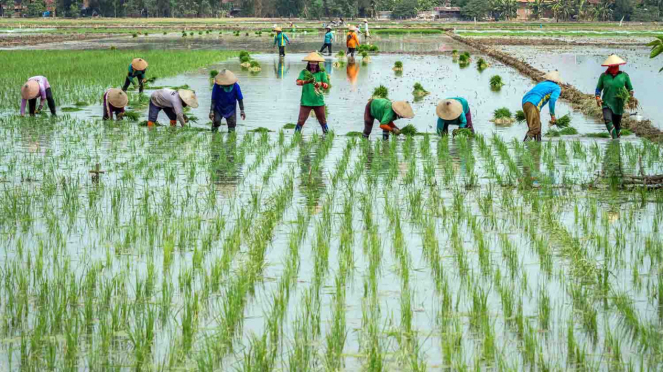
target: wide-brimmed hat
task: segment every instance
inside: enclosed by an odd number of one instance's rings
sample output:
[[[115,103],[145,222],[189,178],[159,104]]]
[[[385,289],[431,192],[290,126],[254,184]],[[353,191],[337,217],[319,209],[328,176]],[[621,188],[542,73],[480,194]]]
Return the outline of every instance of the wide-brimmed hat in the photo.
[[[21,88],[21,95],[23,99],[28,100],[36,98],[39,94],[39,84],[37,81],[33,80],[28,80]]]
[[[235,74],[229,70],[225,69],[221,70],[216,76],[215,79],[215,83],[218,85],[222,85],[226,86],[235,84],[239,81]]]
[[[349,31],[356,31],[356,27],[353,25],[351,25],[348,27]]]
[[[114,107],[119,108],[125,107],[128,102],[128,97],[126,93],[120,89],[116,88],[111,88],[108,92],[107,98],[109,103]]]
[[[324,58],[320,56],[317,52],[310,52],[303,60],[303,61],[312,62],[324,62],[325,60]]]
[[[368,22],[368,20],[367,19],[363,19],[363,22]]]
[[[396,101],[392,103],[392,110],[399,116],[403,118],[410,119],[414,117],[415,115],[411,106],[408,102],[404,101]]]
[[[275,26],[274,31],[278,32],[282,32],[282,29],[280,27],[276,27]]]
[[[328,30],[332,30],[332,28],[333,27],[329,26],[324,27]]]
[[[614,54],[612,55],[611,55],[603,62],[602,66],[609,66],[622,65],[626,64],[626,61]]]
[[[462,105],[458,100],[452,99],[446,99],[439,102],[436,108],[436,113],[438,117],[444,120],[454,120],[458,118],[463,113],[463,109]]]
[[[144,59],[140,58],[136,58],[132,60],[131,65],[134,70],[138,70],[140,71],[145,70],[148,66],[148,64]]]
[[[188,106],[192,108],[196,108],[199,106],[197,98],[195,92],[191,90],[185,89],[180,89],[179,91],[178,89],[178,94],[182,100]]]
[[[545,80],[551,81],[556,83],[561,84],[562,82],[559,71],[555,70],[549,72],[541,77]]]

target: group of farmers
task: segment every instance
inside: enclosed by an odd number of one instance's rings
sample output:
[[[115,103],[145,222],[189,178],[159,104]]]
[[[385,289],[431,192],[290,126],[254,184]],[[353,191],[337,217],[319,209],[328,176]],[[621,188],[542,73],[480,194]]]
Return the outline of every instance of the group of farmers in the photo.
[[[624,112],[623,90],[633,97],[633,88],[628,74],[620,70],[620,66],[627,63],[617,55],[610,55],[602,65],[608,68],[599,78],[595,93],[597,105],[602,108],[606,128],[613,139],[620,138],[622,116]],[[312,110],[325,134],[328,130],[323,92],[330,88],[327,72],[322,71],[319,64],[325,60],[318,52],[312,52],[303,59],[307,63],[296,79],[296,84],[302,87],[299,113],[295,131],[300,132]],[[541,141],[541,109],[548,104],[552,124],[556,124],[555,105],[562,91],[559,71],[552,71],[542,77],[541,81],[522,98],[522,106],[528,126],[524,141]],[[218,130],[224,118],[230,131],[234,131],[237,123],[237,106],[239,106],[241,119],[245,119],[243,96],[237,78],[231,71],[224,69],[216,76],[212,93],[209,117],[212,122],[212,130]],[[154,126],[161,111],[169,118],[171,126],[176,126],[178,121],[183,127],[189,120],[184,113],[186,107],[197,108],[199,104],[195,92],[187,89],[175,90],[164,88],[152,92],[149,105],[148,126]],[[407,101],[393,101],[383,98],[373,98],[365,106],[363,136],[367,138],[371,134],[375,119],[383,131],[383,138],[388,139],[390,134],[400,135],[400,130],[394,123],[397,119],[414,117],[413,109]],[[110,88],[103,93],[103,119],[123,119],[124,109],[128,102],[126,91],[132,82],[137,79],[142,93],[146,79],[147,61],[137,57],[131,63],[122,89]],[[452,97],[440,101],[436,108],[438,134],[447,135],[450,124],[474,132],[471,111],[467,100],[461,97]],[[29,115],[36,115],[47,101],[52,115],[56,116],[56,108],[49,82],[45,76],[33,76],[21,88],[22,103],[20,113],[25,114],[26,102],[29,106]],[[36,99],[40,97],[40,106],[36,107]],[[284,34],[279,40],[288,41]]]

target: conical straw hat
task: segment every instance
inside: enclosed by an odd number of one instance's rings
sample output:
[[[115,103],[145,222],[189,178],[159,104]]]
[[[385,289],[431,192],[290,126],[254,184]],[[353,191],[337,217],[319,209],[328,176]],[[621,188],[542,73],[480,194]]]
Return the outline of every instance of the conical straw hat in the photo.
[[[179,89],[178,93],[180,97],[186,104],[188,106],[192,108],[196,108],[199,106],[197,98],[195,92],[191,90],[183,89]]]
[[[312,52],[306,56],[303,60],[303,61],[312,62],[324,62],[325,60],[324,58],[320,56],[317,52]]]
[[[128,102],[128,97],[126,93],[120,89],[116,88],[113,88],[108,90],[108,101],[112,106],[117,108],[121,108],[126,106]]]
[[[367,19],[363,19],[363,22],[368,22],[368,20]]]
[[[413,110],[411,106],[408,102],[404,101],[397,101],[392,103],[392,108],[395,113],[399,116],[403,118],[410,119],[414,117],[415,116]]]
[[[22,98],[28,100],[36,98],[39,94],[39,84],[37,81],[33,80],[29,80],[22,86],[21,90],[21,94]]]
[[[275,26],[274,31],[278,32],[282,32],[282,29],[280,27],[276,27]]]
[[[140,58],[136,58],[132,60],[131,65],[134,70],[142,71],[146,69],[148,66],[148,64],[144,59]]]
[[[350,25],[348,29],[350,30],[348,31],[356,31],[356,27],[354,25]]]
[[[542,77],[544,80],[548,80],[559,84],[563,84],[562,83],[559,71],[555,70],[550,72],[549,72]]]
[[[226,86],[235,84],[239,81],[235,74],[229,70],[225,69],[221,70],[216,76],[215,79],[215,83],[218,85],[222,85]]]
[[[446,99],[439,102],[436,109],[436,113],[438,117],[444,120],[454,120],[458,118],[462,114],[463,110],[462,104],[458,100],[452,99]]]
[[[612,55],[611,55],[603,62],[602,66],[609,66],[622,65],[626,64],[626,61],[614,54]]]

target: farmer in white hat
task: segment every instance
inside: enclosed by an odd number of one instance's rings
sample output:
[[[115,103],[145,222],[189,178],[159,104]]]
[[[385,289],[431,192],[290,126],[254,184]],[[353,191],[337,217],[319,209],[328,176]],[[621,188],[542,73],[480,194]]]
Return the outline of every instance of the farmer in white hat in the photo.
[[[329,89],[329,81],[326,72],[321,71],[319,64],[325,60],[316,52],[312,52],[302,60],[307,62],[307,67],[301,71],[296,81],[297,85],[302,86],[302,92],[300,104],[300,109],[297,124],[295,129],[296,133],[301,131],[311,111],[314,111],[316,117],[322,129],[323,133],[327,133],[328,129],[325,111],[325,104],[323,95],[323,91]]]
[[[45,76],[35,76],[28,79],[28,80],[21,88],[21,93],[22,99],[20,111],[21,116],[25,115],[26,104],[29,104],[29,112],[30,116],[33,116],[43,108],[45,101],[48,101],[48,106],[53,116],[56,116],[56,108],[49,82]],[[36,109],[36,103],[38,96],[40,99],[40,104],[38,109]]]
[[[144,89],[144,84],[146,81],[146,71],[148,64],[144,59],[140,58],[134,58],[128,68],[128,73],[123,86],[122,91],[126,92],[129,86],[134,80],[134,78],[138,78],[139,88],[139,93],[142,93]]]
[[[602,73],[599,79],[595,93],[597,105],[602,108],[605,124],[608,131],[613,139],[619,138],[621,133],[621,124],[626,98],[633,97],[634,91],[628,74],[619,70],[619,66],[626,64],[626,61],[615,55],[610,55],[602,65],[608,67],[606,72]],[[601,99],[601,92],[603,95]]]
[[[352,25],[350,26],[349,27],[349,31],[347,34],[346,38],[347,54],[348,56],[353,58],[357,48],[358,48],[360,44],[359,41],[356,31],[356,27]]]
[[[370,37],[369,30],[368,20],[366,19],[363,20],[364,24],[364,30],[365,36],[366,38]]]
[[[290,43],[289,39],[285,33],[283,33],[281,28],[277,26],[274,30],[277,34],[275,35],[274,42],[274,46],[278,45],[279,51],[279,56],[284,58],[285,54],[285,48],[286,44],[290,44]]]
[[[123,119],[125,108],[128,102],[128,97],[126,93],[120,89],[116,88],[110,88],[104,93],[103,98],[103,120],[108,120],[113,118],[114,113],[118,121]]]
[[[540,113],[542,108],[549,103],[549,108],[551,119],[550,124],[556,124],[555,109],[555,104],[561,93],[561,79],[558,71],[552,71],[543,76],[544,81],[538,84],[523,97],[522,104],[523,109],[529,129],[523,141],[536,140],[534,141],[541,142],[541,124]]]
[[[331,26],[327,26],[326,28],[326,32],[324,38],[324,42],[322,47],[319,52],[322,53],[327,49],[330,57],[332,54],[332,47],[333,37],[334,35],[332,31],[332,27]]]
[[[246,116],[244,111],[243,98],[240,86],[238,83],[238,78],[230,70],[224,69],[215,77],[215,82],[212,93],[210,112],[209,117],[213,123],[212,130],[217,131],[221,124],[222,119],[225,118],[229,132],[234,132],[236,127],[237,119],[237,111],[236,113],[237,104],[239,104],[241,119],[245,120]]]
[[[394,123],[395,120],[402,118],[410,119],[415,116],[411,105],[405,101],[397,101],[392,103],[389,99],[381,98],[376,98],[369,101],[365,108],[364,117],[364,126],[363,137],[368,138],[372,131],[373,125],[375,120],[379,121],[381,130],[383,128],[383,139],[388,141],[390,132],[396,135],[400,135],[400,129]]]
[[[184,107],[198,108],[198,102],[194,91],[185,89],[175,90],[165,88],[154,91],[151,95],[149,108],[148,121],[148,126],[151,127],[155,125],[159,113],[163,110],[170,120],[170,125],[174,127],[179,120],[179,122],[184,127],[188,120],[183,112]]]
[[[448,135],[448,125],[458,125],[460,129],[466,128],[474,132],[471,112],[467,100],[460,97],[456,97],[452,98],[449,98],[439,102],[436,109],[436,114],[438,115],[437,128],[437,133],[440,135]]]

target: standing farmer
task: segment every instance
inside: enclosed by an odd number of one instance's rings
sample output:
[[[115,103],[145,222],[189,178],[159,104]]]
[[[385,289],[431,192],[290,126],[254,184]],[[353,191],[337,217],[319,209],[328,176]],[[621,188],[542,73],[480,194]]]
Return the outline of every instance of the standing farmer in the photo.
[[[448,125],[458,125],[460,129],[466,128],[474,132],[471,112],[467,100],[460,97],[453,98],[449,98],[439,102],[436,109],[436,112],[438,116],[437,127],[437,133],[440,135],[448,135]]]
[[[540,111],[547,103],[551,103],[549,107],[551,118],[551,124],[556,124],[555,109],[555,104],[561,93],[561,81],[559,71],[553,71],[543,76],[544,81],[538,84],[523,97],[522,104],[523,109],[529,129],[523,141],[535,140],[541,142],[541,128]]]
[[[397,101],[392,103],[389,99],[381,98],[377,98],[369,101],[365,108],[364,117],[364,126],[363,137],[368,138],[373,129],[374,120],[378,120],[380,124],[380,128],[383,129],[383,139],[388,141],[390,132],[396,135],[400,135],[400,129],[394,125],[394,121],[401,118],[411,119],[415,116],[412,108],[408,102],[404,101]]]
[[[213,88],[209,118],[213,121],[213,125],[212,130],[216,132],[221,124],[221,120],[225,117],[229,132],[234,132],[236,127],[237,118],[236,107],[239,102],[240,114],[243,121],[246,117],[244,110],[243,96],[236,76],[231,71],[224,69],[215,77],[215,83]]]
[[[356,33],[356,27],[352,25],[350,26],[349,27],[349,31],[346,38],[347,54],[349,56],[353,58],[357,48],[358,48],[359,44],[360,46],[358,37]]]
[[[283,33],[281,27],[277,27],[274,29],[277,33],[274,39],[274,47],[275,45],[276,47],[278,43],[279,52],[279,56],[284,57],[285,55],[285,48],[286,44],[290,44],[290,42],[287,36]]]
[[[634,91],[628,74],[619,70],[619,66],[626,64],[626,61],[615,55],[611,55],[602,65],[608,67],[606,71],[599,78],[595,94],[598,107],[602,107],[605,125],[612,139],[619,138],[621,133],[621,123],[624,110],[625,102],[629,97],[633,99]],[[603,93],[603,97],[601,99],[601,93]]]
[[[32,116],[41,111],[46,100],[48,102],[48,106],[51,112],[52,116],[56,116],[56,108],[49,82],[45,76],[35,76],[28,79],[28,80],[21,88],[21,93],[22,99],[20,111],[21,116],[25,115],[26,102],[29,106],[29,115]],[[38,96],[40,99],[40,104],[38,109],[36,109],[36,103]]]
[[[300,133],[311,111],[314,111],[316,117],[322,129],[323,133],[327,133],[328,129],[325,111],[325,104],[322,90],[329,89],[327,74],[321,71],[318,63],[324,62],[324,58],[320,57],[316,52],[312,52],[302,60],[307,62],[307,67],[301,71],[296,81],[297,85],[302,86],[302,92],[298,119],[295,131]]]
[[[144,89],[144,84],[146,81],[146,71],[148,64],[144,59],[140,58],[134,58],[128,68],[128,74],[125,81],[122,91],[126,92],[130,84],[133,82],[134,78],[138,78],[139,86],[139,93],[142,93]]]
[[[168,88],[153,91],[150,100],[148,119],[148,127],[154,126],[161,110],[164,111],[170,120],[170,126],[175,126],[178,120],[182,126],[185,126],[187,119],[183,112],[184,107],[188,106],[194,108],[198,108],[198,102],[195,93],[191,90],[181,89],[176,91]]]
[[[364,19],[364,30],[365,36],[366,38],[370,37],[369,31],[369,27],[367,19]]]
[[[331,26],[327,26],[326,28],[326,32],[324,38],[324,42],[322,48],[320,49],[320,53],[323,53],[325,49],[328,49],[329,55],[330,57],[332,54],[332,50],[333,34]]]
[[[120,89],[116,88],[111,88],[106,90],[103,96],[103,120],[112,120],[114,113],[118,121],[123,119],[125,111],[125,107],[128,102],[128,97],[126,93]]]

